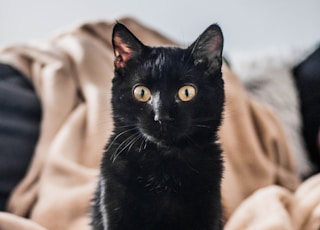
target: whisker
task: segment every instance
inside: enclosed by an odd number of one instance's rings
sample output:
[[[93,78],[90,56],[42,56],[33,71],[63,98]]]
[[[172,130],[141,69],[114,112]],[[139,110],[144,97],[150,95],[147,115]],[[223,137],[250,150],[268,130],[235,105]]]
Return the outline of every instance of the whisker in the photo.
[[[198,174],[200,173],[198,170],[193,167],[192,167],[191,163],[187,160],[184,161],[189,168],[193,171]],[[191,138],[190,139],[191,141]]]
[[[113,163],[114,162],[115,162],[116,159],[123,150],[123,147],[120,152],[118,152],[120,148],[124,145],[130,140],[131,140],[132,136],[131,134],[130,136],[126,138],[123,142],[122,141],[114,152],[111,157]]]
[[[112,155],[112,162],[116,162],[115,161],[120,154],[130,145],[132,140],[138,135],[139,135],[139,132],[137,132],[131,135],[122,142],[115,151]],[[122,148],[121,147],[124,146],[122,145],[126,145]],[[122,149],[120,150],[120,148]]]
[[[193,122],[203,122],[210,121],[219,120],[219,118],[207,117],[202,117],[204,118],[199,118],[191,120]]]
[[[197,124],[199,125],[194,125],[194,126],[203,128],[207,128],[210,129],[212,127],[204,125],[201,125]]]
[[[131,142],[131,143],[127,151],[127,153],[130,151],[133,146],[141,137],[141,133],[137,133],[139,134],[135,136]]]
[[[145,137],[145,141],[144,150],[145,150],[148,144],[149,140],[146,138]]]
[[[135,127],[124,131],[120,133],[115,137],[114,138],[111,143],[110,143],[108,147],[104,152],[105,152],[109,151],[112,146],[117,139],[124,134],[133,130],[138,129]]]
[[[116,127],[121,129],[122,128],[135,127],[137,126],[135,125],[125,125],[121,126],[118,126]]]
[[[141,134],[142,139],[141,143],[139,147],[139,152],[141,152],[143,143],[148,139],[142,135]]]

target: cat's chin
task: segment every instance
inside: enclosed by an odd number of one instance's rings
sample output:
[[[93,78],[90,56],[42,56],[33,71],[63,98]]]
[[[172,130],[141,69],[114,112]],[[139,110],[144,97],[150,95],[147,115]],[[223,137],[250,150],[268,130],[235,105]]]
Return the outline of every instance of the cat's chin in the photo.
[[[183,138],[175,138],[167,136],[169,135],[162,134],[164,135],[155,136],[151,135],[144,131],[141,131],[142,135],[150,142],[160,147],[167,147],[179,145],[180,142],[183,142]]]
[[[148,141],[153,143],[159,146],[163,147],[167,146],[163,141],[159,140],[156,138],[143,132],[142,133],[143,135]]]

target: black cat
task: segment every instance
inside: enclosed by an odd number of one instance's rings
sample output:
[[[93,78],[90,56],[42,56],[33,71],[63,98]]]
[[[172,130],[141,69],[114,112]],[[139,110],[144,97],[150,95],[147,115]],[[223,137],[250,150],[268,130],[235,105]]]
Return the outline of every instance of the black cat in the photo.
[[[222,210],[220,188],[223,169],[222,152],[217,141],[217,132],[221,123],[225,97],[221,70],[222,60],[223,36],[220,27],[214,24],[207,28],[191,46],[186,49],[167,47],[151,47],[143,45],[123,24],[117,23],[114,28],[112,38],[115,57],[115,75],[113,80],[112,97],[114,131],[106,147],[101,166],[101,174],[93,206],[92,221],[93,230],[209,230],[222,229]]]

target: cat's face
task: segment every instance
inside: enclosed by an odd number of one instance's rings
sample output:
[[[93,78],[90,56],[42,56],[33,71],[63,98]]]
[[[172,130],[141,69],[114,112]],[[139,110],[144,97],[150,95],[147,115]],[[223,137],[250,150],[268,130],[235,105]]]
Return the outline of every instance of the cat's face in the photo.
[[[185,144],[187,142],[196,142],[208,136],[212,137],[220,124],[224,100],[223,81],[221,75],[222,56],[221,58],[223,40],[220,28],[215,25],[208,28],[197,40],[193,45],[186,49],[163,47],[153,48],[143,45],[124,25],[118,24],[114,27],[113,42],[115,57],[115,76],[113,80],[113,98],[112,102],[115,122],[115,126],[137,129],[143,137],[156,144],[165,145]]]

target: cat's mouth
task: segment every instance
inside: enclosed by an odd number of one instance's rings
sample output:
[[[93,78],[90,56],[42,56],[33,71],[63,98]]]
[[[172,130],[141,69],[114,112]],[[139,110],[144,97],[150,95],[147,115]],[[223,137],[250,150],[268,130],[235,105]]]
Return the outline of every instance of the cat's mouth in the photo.
[[[143,136],[149,141],[154,143],[158,145],[167,146],[171,145],[177,142],[185,136],[185,132],[175,124],[165,123],[160,123],[160,122],[156,125],[151,126],[153,127],[140,126],[140,130]]]

